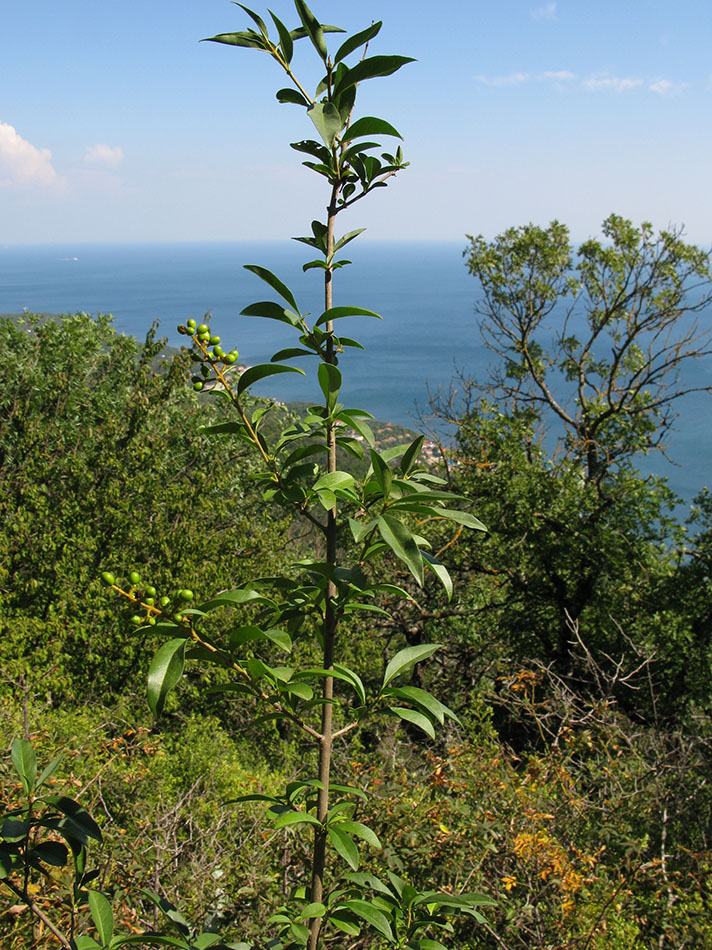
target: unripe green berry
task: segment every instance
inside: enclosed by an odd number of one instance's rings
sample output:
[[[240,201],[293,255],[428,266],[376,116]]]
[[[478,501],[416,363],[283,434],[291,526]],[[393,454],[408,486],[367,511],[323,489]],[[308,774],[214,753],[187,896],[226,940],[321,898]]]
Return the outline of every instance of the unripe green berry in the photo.
[[[231,365],[235,363],[237,359],[237,357],[234,353],[230,353],[225,357],[225,361],[226,363]]]
[[[129,579],[132,585],[137,585],[140,581],[140,574],[135,570],[130,572]]]
[[[144,599],[144,603],[148,606],[153,606],[155,602],[153,597],[145,597]]]
[[[133,615],[131,618],[131,623],[136,626],[140,626],[143,622],[143,618],[139,615]]]
[[[177,623],[180,623],[183,619],[181,614],[179,613],[175,613],[177,614],[174,614],[172,619]]]
[[[202,381],[196,381],[193,385],[193,389],[197,392],[201,391],[202,390],[204,385]]]
[[[203,323],[197,327],[197,332],[200,336],[201,335],[205,333],[209,333],[209,328],[207,324]]]
[[[210,345],[213,345],[220,344],[221,340],[221,337],[217,335],[214,335],[210,337],[209,341]]]
[[[194,331],[196,327],[196,320],[192,318],[191,318],[186,321],[186,326],[192,331]]]
[[[210,374],[210,368],[204,364],[202,365],[201,366],[201,373],[203,377],[207,378]]]
[[[157,592],[155,587],[151,586],[147,586],[145,589],[145,594],[149,597],[155,597]]]
[[[113,586],[115,582],[115,578],[113,574],[109,572],[102,572],[101,577],[102,581],[108,586]]]
[[[148,619],[148,624],[153,626],[154,625],[156,624],[156,619],[154,616],[150,616]]]
[[[213,352],[215,358],[221,359],[225,355],[224,352],[220,346],[215,346]]]
[[[178,593],[178,599],[189,601],[194,599],[194,594],[192,590],[188,589],[181,589]]]
[[[170,598],[166,596],[162,596],[159,601],[159,605],[161,608],[165,607],[170,604]]]

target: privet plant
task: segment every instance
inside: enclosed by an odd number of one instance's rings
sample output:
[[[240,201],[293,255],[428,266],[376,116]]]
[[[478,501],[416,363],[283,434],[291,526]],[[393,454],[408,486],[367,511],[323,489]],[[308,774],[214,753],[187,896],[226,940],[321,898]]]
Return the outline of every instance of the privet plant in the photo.
[[[137,635],[158,635],[164,640],[151,663],[148,680],[149,706],[159,717],[169,692],[180,682],[187,659],[222,669],[222,680],[207,688],[229,700],[242,699],[241,715],[283,722],[310,745],[312,773],[288,784],[280,796],[246,795],[238,802],[263,802],[273,829],[290,829],[309,840],[310,860],[303,880],[295,880],[287,903],[270,917],[275,933],[260,942],[271,949],[352,945],[441,950],[451,929],[447,912],[467,913],[482,921],[477,907],[491,902],[484,895],[421,891],[388,869],[380,876],[360,871],[360,848],[381,849],[376,833],[358,818],[359,801],[368,798],[362,789],[331,777],[333,745],[353,737],[367,718],[386,713],[430,735],[454,713],[427,691],[410,684],[406,675],[438,649],[435,643],[407,647],[388,660],[379,686],[370,691],[357,671],[339,662],[339,651],[357,614],[382,611],[381,597],[409,598],[408,591],[385,576],[383,562],[394,556],[422,587],[426,571],[432,572],[451,598],[452,584],[445,566],[427,549],[426,524],[444,519],[479,532],[486,529],[478,519],[458,506],[467,500],[444,490],[445,482],[418,461],[424,438],[402,447],[377,452],[366,412],[340,403],[342,355],[359,342],[334,330],[336,319],[379,316],[368,309],[333,302],[334,273],[351,262],[337,256],[363,229],[336,235],[337,217],[406,167],[400,147],[389,153],[374,137],[402,138],[389,122],[373,116],[354,117],[357,92],[361,82],[393,74],[412,60],[400,55],[368,55],[369,42],[380,32],[380,21],[345,39],[330,55],[325,34],[344,32],[318,22],[303,0],[294,0],[300,26],[290,31],[273,13],[274,35],[260,16],[238,3],[257,28],[215,36],[212,41],[266,52],[286,75],[290,85],[277,91],[277,100],[303,107],[319,137],[291,145],[309,158],[303,164],[324,179],[328,197],[325,220],[312,221],[310,235],[297,238],[317,255],[302,267],[324,272],[324,311],[314,319],[300,310],[295,294],[275,274],[258,265],[246,265],[278,297],[253,303],[241,312],[246,316],[266,318],[288,327],[294,340],[265,363],[236,374],[237,350],[224,351],[208,324],[190,320],[178,330],[190,339],[196,371],[192,385],[222,400],[226,418],[206,431],[248,443],[261,459],[259,478],[266,506],[281,506],[309,526],[314,556],[295,563],[293,576],[258,578],[204,600],[184,588],[175,593],[158,591],[132,570],[124,586],[108,571],[103,581],[130,602]],[[300,356],[315,362],[323,401],[271,439],[264,430],[270,406],[256,407],[248,392],[256,382],[281,373],[303,373],[289,362]],[[97,937],[68,938],[65,946],[109,948],[137,942],[180,947],[250,947],[247,943],[227,943],[215,932],[194,933],[176,910],[154,895],[148,895],[166,914],[175,934],[115,935],[109,904],[96,890],[88,895]],[[5,879],[60,860],[58,848],[39,850],[31,841],[33,806],[31,796],[22,817],[24,838],[6,839]],[[294,45],[304,38],[315,48],[321,77],[314,92],[292,72]],[[361,483],[337,465],[337,450],[371,462]],[[29,744],[18,739],[17,764],[24,783],[31,772]],[[284,660],[297,642],[309,665],[287,665]],[[43,822],[63,834],[63,823],[78,821],[71,812]],[[79,900],[87,877],[77,870],[74,889]],[[74,852],[81,853],[86,843],[69,835]],[[219,612],[220,627],[211,622],[213,612]],[[63,810],[60,801],[41,806]]]

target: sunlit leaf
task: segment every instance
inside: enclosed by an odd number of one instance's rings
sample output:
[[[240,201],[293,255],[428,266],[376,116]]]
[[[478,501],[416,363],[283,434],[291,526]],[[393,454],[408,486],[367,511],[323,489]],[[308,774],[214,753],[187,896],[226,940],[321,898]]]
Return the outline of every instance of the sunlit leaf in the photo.
[[[166,697],[170,690],[174,688],[183,674],[185,659],[186,638],[171,640],[161,646],[151,662],[148,675],[148,704],[154,716],[158,717],[163,709]]]
[[[388,515],[380,515],[377,522],[380,534],[383,540],[393,552],[409,569],[418,583],[422,588],[424,577],[424,566],[419,547],[410,531],[399,521]]]
[[[405,648],[397,653],[390,661],[387,666],[384,674],[383,687],[387,686],[397,675],[410,669],[417,663],[433,655],[439,648],[441,644],[424,644]]]
[[[314,103],[308,107],[307,113],[325,144],[328,148],[332,147],[336,136],[340,131],[343,126],[341,115],[338,109],[333,103],[328,101]],[[325,170],[329,172],[330,168]]]

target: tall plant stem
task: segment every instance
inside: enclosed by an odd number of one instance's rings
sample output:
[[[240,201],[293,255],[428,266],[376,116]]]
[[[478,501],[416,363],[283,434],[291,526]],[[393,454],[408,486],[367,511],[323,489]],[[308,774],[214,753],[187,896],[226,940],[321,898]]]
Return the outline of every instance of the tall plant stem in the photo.
[[[329,789],[333,739],[333,676],[326,676],[323,681],[321,728],[319,755],[319,780],[321,784],[318,795],[317,808],[317,817],[322,824],[326,821],[329,807]],[[327,585],[326,600],[323,627],[323,669],[328,670],[333,669],[336,629],[335,586],[330,579]],[[326,829],[316,829],[312,871],[311,902],[321,903],[323,896],[327,838]],[[327,221],[327,264],[324,281],[324,298],[325,310],[330,310],[333,304],[332,288],[333,270],[330,262],[334,247],[334,227],[337,210],[337,200],[340,184],[333,186]],[[337,558],[337,533],[336,506],[328,511],[326,531],[326,562],[335,567]],[[336,449],[336,427],[331,421],[327,427],[326,437],[328,450],[328,471],[333,472],[337,470]],[[321,918],[311,918],[308,950],[317,950],[321,923]],[[327,338],[326,361],[335,364],[335,353],[333,339],[333,321],[326,323]]]

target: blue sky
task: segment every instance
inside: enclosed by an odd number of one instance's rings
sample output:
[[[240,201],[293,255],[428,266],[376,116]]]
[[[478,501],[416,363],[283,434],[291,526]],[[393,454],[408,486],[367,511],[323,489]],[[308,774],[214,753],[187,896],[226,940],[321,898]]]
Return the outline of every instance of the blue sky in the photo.
[[[690,241],[712,243],[711,133],[712,97],[712,4],[707,0],[555,0],[501,0],[497,3],[407,0],[313,0],[312,8],[321,19],[355,31],[380,18],[385,24],[370,53],[401,53],[418,59],[393,77],[363,83],[360,113],[385,117],[402,132],[411,167],[385,190],[353,208],[347,227],[368,226],[372,238],[461,240],[466,233],[494,235],[508,226],[559,218],[579,240],[595,233],[611,211],[662,226],[684,225]],[[286,143],[314,134],[302,109],[276,103],[274,91],[285,84],[274,63],[257,52],[197,42],[201,37],[244,28],[250,23],[240,9],[225,0],[61,0],[5,5],[0,21],[0,244],[79,241],[272,239],[300,233],[325,203],[323,191]],[[304,41],[295,65],[313,86],[319,77]],[[292,27],[298,23],[291,1],[272,0],[271,8]]]

